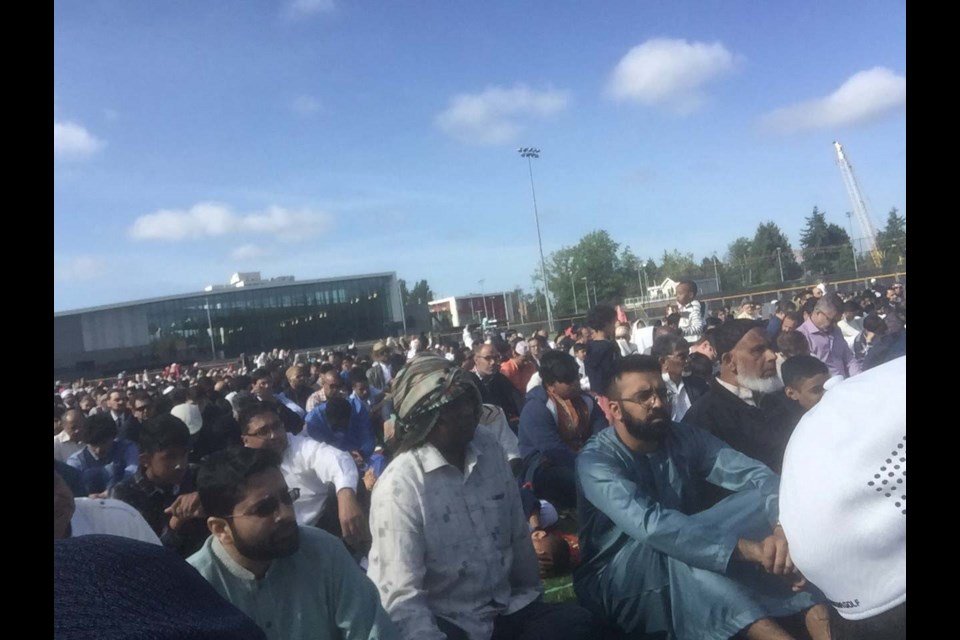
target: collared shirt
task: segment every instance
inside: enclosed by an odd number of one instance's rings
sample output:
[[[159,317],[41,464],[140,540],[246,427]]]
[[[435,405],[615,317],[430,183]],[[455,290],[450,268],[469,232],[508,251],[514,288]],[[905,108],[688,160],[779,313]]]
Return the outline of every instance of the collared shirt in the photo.
[[[526,393],[526,386],[533,374],[537,372],[537,367],[533,363],[528,361],[519,366],[516,364],[515,360],[511,358],[502,364],[500,368],[500,373],[505,376],[520,393]]]
[[[292,555],[272,561],[265,575],[259,580],[232,558],[216,537],[210,536],[199,551],[186,560],[211,584],[218,593],[256,622],[270,640],[368,640],[377,639],[390,640],[401,637],[380,605],[375,587],[354,562],[340,540],[321,530],[301,526],[299,549]]]
[[[103,499],[75,498],[75,512],[70,523],[70,537],[75,537],[92,534],[101,534],[121,536],[144,542],[160,545],[161,541],[138,512],[133,507],[119,500]]]
[[[811,320],[806,320],[797,330],[803,334],[807,339],[810,350],[810,354],[822,361],[827,367],[832,377],[836,375],[848,377],[861,373],[861,366],[854,356],[853,352],[844,339],[842,332],[838,327],[834,327],[828,332],[821,331]]]
[[[110,452],[105,459],[99,459],[94,456],[88,447],[84,447],[70,456],[65,462],[70,466],[79,470],[85,487],[92,493],[100,493],[111,488],[116,484],[136,473],[139,467],[139,449],[134,443],[123,439],[115,439]]]
[[[373,489],[370,523],[373,538],[368,575],[379,588],[381,601],[405,639],[444,640],[434,618],[440,616],[464,630],[472,640],[490,639],[496,615],[515,613],[541,596],[538,566],[523,513],[519,490],[501,449],[491,434],[479,429],[467,449],[464,473],[449,463],[431,443],[396,456]]]
[[[842,318],[838,321],[837,326],[840,330],[845,340],[852,350],[856,338],[863,330],[861,318],[854,317],[849,322]]]
[[[280,469],[289,488],[300,488],[300,497],[294,504],[297,522],[302,525],[314,525],[324,510],[329,492],[329,484],[333,483],[336,493],[345,488],[357,490],[359,478],[356,463],[350,455],[331,446],[300,435],[286,434],[288,445],[284,452]]]
[[[63,431],[54,437],[54,459],[59,461],[64,462],[72,455],[84,447],[84,444],[70,440],[69,436],[66,431]]]
[[[757,403],[755,398],[755,394],[752,390],[736,385],[729,384],[718,377],[716,377],[716,382],[736,396],[748,405],[756,407]]]
[[[679,385],[675,384],[667,373],[663,373],[662,376],[671,398],[672,421],[679,422],[690,407],[691,403],[684,383],[682,377]]]

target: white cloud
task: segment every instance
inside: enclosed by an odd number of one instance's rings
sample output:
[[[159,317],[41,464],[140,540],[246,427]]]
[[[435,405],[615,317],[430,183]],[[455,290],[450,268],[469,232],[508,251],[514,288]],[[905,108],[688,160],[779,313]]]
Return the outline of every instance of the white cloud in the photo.
[[[59,122],[55,120],[54,125],[54,157],[60,159],[77,159],[87,157],[94,154],[104,146],[103,142],[92,135],[82,126],[72,122],[66,121]]]
[[[335,7],[334,0],[294,0],[288,4],[287,9],[288,14],[292,17],[299,17],[328,12],[332,11]]]
[[[54,280],[64,282],[90,281],[98,278],[106,273],[106,262],[101,258],[93,256],[78,256],[70,258],[64,258],[54,256]]]
[[[442,131],[463,142],[484,145],[495,145],[513,142],[523,129],[523,123],[526,119],[550,116],[564,110],[570,101],[568,92],[550,89],[536,92],[522,83],[510,88],[491,87],[478,94],[459,94],[452,97],[448,108],[436,116],[435,123]]]
[[[284,240],[294,240],[304,238],[326,230],[333,219],[326,212],[303,209],[294,211],[274,205],[261,212],[242,214],[234,213],[228,206],[218,203],[204,202],[195,205],[189,209],[165,209],[137,218],[128,231],[129,236],[138,240],[161,240],[176,241],[239,234],[255,234],[271,236]]]
[[[886,68],[876,67],[855,74],[845,81],[836,91],[825,97],[777,109],[762,118],[761,125],[768,130],[784,133],[858,124],[874,120],[906,105],[906,78]]]
[[[310,96],[299,96],[292,102],[291,107],[297,114],[304,116],[310,116],[320,111],[322,105],[321,105],[320,101]]]
[[[235,260],[242,261],[246,261],[269,256],[271,252],[267,248],[252,244],[245,244],[234,249],[231,253],[231,257]]]
[[[705,100],[703,88],[707,83],[733,71],[739,62],[737,57],[718,42],[710,44],[676,39],[657,38],[649,40],[631,49],[616,65],[607,84],[606,93],[608,98],[618,101],[634,102],[648,106],[661,106],[680,114],[687,114],[699,108]]]

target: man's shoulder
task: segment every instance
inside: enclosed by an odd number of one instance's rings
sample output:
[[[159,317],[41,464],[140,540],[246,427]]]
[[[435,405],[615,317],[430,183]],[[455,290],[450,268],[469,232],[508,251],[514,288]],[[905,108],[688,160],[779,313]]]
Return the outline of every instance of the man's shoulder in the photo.
[[[212,549],[212,545],[216,539],[212,534],[203,543],[200,549],[193,554],[186,558],[186,562],[195,568],[204,578],[209,579],[212,574],[217,561]]]

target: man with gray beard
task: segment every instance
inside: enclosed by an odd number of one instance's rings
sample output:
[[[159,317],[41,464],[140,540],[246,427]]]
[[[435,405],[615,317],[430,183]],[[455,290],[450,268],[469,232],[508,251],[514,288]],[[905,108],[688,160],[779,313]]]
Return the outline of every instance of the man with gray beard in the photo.
[[[784,386],[777,374],[776,354],[761,323],[743,318],[724,323],[716,329],[715,339],[717,355],[720,361],[720,374],[710,381],[710,390],[695,402],[683,417],[682,422],[704,428],[736,450],[763,463],[779,475],[790,430],[785,419],[786,408],[777,391]]]

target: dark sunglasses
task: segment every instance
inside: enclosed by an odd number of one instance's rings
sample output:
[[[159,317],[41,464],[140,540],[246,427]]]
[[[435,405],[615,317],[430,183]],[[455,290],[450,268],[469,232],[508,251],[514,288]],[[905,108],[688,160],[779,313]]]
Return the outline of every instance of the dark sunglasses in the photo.
[[[249,517],[266,518],[274,515],[280,507],[280,505],[292,505],[300,496],[300,488],[294,488],[282,493],[278,496],[271,496],[256,504],[246,513],[236,515],[224,516],[224,519],[231,519],[239,517]]]

